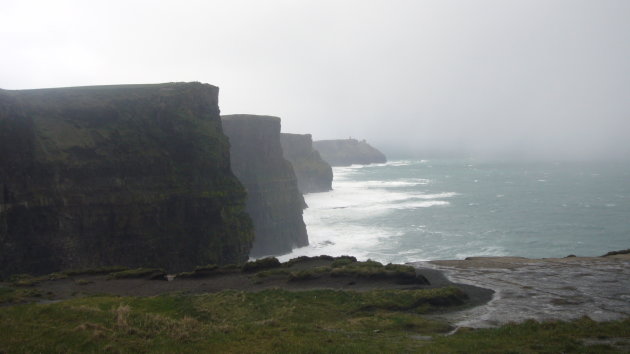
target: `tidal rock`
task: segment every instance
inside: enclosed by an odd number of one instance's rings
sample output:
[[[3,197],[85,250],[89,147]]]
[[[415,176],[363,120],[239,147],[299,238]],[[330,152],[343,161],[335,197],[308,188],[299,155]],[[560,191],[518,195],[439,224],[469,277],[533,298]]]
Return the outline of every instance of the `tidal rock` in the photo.
[[[70,268],[84,268],[114,265],[163,268],[169,271],[181,271],[202,264],[240,263],[247,259],[253,237],[252,223],[245,211],[245,190],[230,170],[228,141],[222,131],[218,105],[218,87],[197,83],[170,83],[155,85],[102,86],[14,91],[0,90],[0,274],[5,275],[20,272],[47,273]]]
[[[308,238],[301,212],[305,206],[304,199],[298,189],[296,177],[290,162],[284,159],[280,139],[281,118],[268,116],[248,115],[228,115],[222,117],[224,131],[229,138],[232,169],[247,191],[247,210],[254,223],[255,239],[250,255],[254,257],[266,255],[277,255],[290,252],[294,248],[308,245]]]
[[[293,134],[281,133],[281,142],[283,151],[283,155],[292,165],[297,178],[298,188],[303,194],[307,193],[331,191],[332,187],[332,183],[333,175],[331,166],[322,159],[319,154],[313,147],[312,138],[310,134]]]

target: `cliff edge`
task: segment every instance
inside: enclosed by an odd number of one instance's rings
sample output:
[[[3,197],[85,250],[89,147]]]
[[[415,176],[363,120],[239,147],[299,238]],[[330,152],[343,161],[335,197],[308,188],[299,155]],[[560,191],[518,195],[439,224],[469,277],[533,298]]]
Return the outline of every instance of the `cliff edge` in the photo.
[[[305,204],[302,196],[298,189],[296,177],[291,164],[284,159],[280,139],[280,118],[268,116],[248,115],[228,115],[222,117],[224,131],[229,138],[232,169],[247,191],[247,210],[254,223],[255,235],[254,243],[250,255],[254,257],[268,255],[276,255],[290,252],[294,248],[308,245],[308,238],[302,214]]]
[[[245,212],[245,190],[230,170],[228,141],[222,131],[218,105],[218,87],[197,83],[170,83],[154,85],[101,86],[13,91],[0,90],[0,265],[0,274],[5,275],[19,272],[46,273],[64,269],[121,265],[131,267],[161,267],[173,272],[189,269],[196,265],[212,263],[220,264],[244,262],[247,258],[253,237],[251,220]]]
[[[361,141],[354,139],[342,139],[338,140],[322,140],[313,142],[313,146],[320,154],[323,160],[333,166],[348,166],[354,164],[360,164],[383,163],[387,162],[386,158],[384,154],[368,144],[365,140]]]
[[[281,133],[281,141],[284,158],[288,160],[292,165],[297,178],[298,188],[303,194],[307,193],[331,191],[332,187],[332,183],[333,175],[331,166],[323,160],[320,155],[313,147],[312,136],[309,134],[295,134]]]

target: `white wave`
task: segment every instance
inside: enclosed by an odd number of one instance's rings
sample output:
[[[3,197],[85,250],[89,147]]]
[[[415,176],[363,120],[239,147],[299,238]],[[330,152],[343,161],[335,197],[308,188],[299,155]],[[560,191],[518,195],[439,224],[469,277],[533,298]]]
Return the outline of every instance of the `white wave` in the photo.
[[[392,261],[402,259],[397,248],[393,250],[394,239],[409,232],[423,232],[423,226],[411,225],[399,225],[395,227],[373,222],[375,218],[384,216],[402,209],[424,208],[449,205],[448,199],[458,194],[453,192],[428,193],[413,187],[426,185],[432,183],[429,179],[411,176],[390,180],[372,180],[360,181],[361,177],[370,176],[373,172],[354,165],[334,168],[333,190],[329,192],[304,195],[309,208],[304,211],[304,218],[309,236],[309,246],[293,250],[290,254],[278,258],[283,261],[303,255],[310,256],[325,254],[336,256],[347,254],[355,256],[360,259],[374,259],[380,261]],[[420,162],[417,161],[401,160],[389,162],[387,166],[404,166]],[[410,253],[404,256],[404,260],[419,260],[417,254]],[[378,164],[370,167],[381,168]]]
[[[406,179],[402,179],[386,181],[382,180],[374,180],[368,181],[356,182],[354,183],[360,184],[364,187],[371,188],[380,188],[403,187],[411,187],[421,185],[426,185],[430,183],[430,179],[418,178],[408,178]]]
[[[458,195],[458,193],[452,192],[442,192],[444,193],[428,194],[413,194],[413,198],[411,199],[432,199],[449,198]]]
[[[390,230],[382,228],[360,226],[355,224],[339,222],[330,224],[325,224],[307,221],[310,246],[294,249],[291,253],[277,257],[282,262],[301,256],[315,256],[324,254],[332,256],[351,255],[356,257],[361,260],[369,259],[370,249],[374,249],[377,245],[392,237],[396,237],[402,234],[398,231]]]
[[[390,161],[383,165],[389,166],[393,166],[395,167],[402,166],[406,166],[418,163],[423,163],[421,162],[425,160],[418,161],[416,160],[393,160],[395,161]]]
[[[442,206],[451,204],[449,202],[445,201],[433,200],[435,201],[423,201],[404,203],[390,206],[395,209],[406,209],[425,208],[435,206]]]
[[[457,193],[449,192],[426,194],[419,192],[402,192],[383,189],[370,189],[362,188],[362,183],[341,183],[331,192],[326,193],[310,194],[306,196],[306,201],[309,206],[308,211],[326,218],[330,222],[335,220],[358,221],[389,213],[394,210],[418,208],[443,205],[447,205],[450,203],[443,200],[457,195]]]

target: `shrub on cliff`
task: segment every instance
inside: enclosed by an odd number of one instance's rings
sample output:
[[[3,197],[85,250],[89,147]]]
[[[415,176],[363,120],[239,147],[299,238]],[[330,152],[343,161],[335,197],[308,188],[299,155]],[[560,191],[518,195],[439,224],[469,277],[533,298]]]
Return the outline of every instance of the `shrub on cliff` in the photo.
[[[163,269],[149,268],[138,268],[117,272],[111,273],[108,275],[108,279],[130,279],[137,278],[153,280],[166,280],[166,273]]]
[[[248,262],[243,265],[242,271],[248,273],[274,268],[280,267],[282,265],[278,259],[274,257],[268,257]]]

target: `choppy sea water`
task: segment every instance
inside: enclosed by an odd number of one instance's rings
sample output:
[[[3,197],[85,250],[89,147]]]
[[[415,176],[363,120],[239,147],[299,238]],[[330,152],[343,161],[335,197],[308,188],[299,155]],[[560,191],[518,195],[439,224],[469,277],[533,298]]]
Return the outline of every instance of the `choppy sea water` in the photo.
[[[280,258],[287,259],[301,255],[336,255],[349,254],[365,259],[400,263],[439,259],[462,259],[469,256],[563,257],[572,254],[583,256],[597,256],[613,250],[630,248],[630,163],[532,163],[482,162],[471,160],[402,160],[382,164],[334,168],[333,192],[306,194],[305,199],[309,207],[303,212],[311,244]]]
[[[630,248],[630,165],[619,163],[532,163],[486,162],[470,160],[402,160],[383,164],[334,168],[333,191],[306,195],[305,199],[309,207],[304,214],[311,244],[279,258],[283,261],[302,255],[353,255],[360,259],[374,259],[382,262],[405,263],[442,270],[452,281],[490,288],[496,291],[493,300],[486,305],[449,315],[460,326],[485,327],[498,325],[511,321],[557,319],[567,320],[587,315],[596,320],[609,320],[630,316],[630,262],[609,261],[570,265],[533,263],[517,269],[461,269],[434,265],[424,261],[440,259],[463,259],[470,256],[519,256],[531,258],[563,257],[572,254],[580,256],[598,256],[610,251]]]

